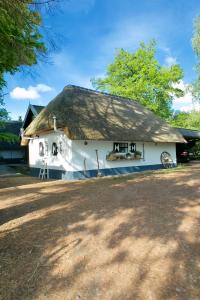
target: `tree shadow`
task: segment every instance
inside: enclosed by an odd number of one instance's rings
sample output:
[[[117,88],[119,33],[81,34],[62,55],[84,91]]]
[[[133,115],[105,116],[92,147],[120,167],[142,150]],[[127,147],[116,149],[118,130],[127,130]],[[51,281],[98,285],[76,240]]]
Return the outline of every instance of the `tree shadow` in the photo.
[[[0,229],[1,239],[0,247],[1,275],[0,294],[3,299],[131,299],[198,299],[200,292],[200,242],[199,235],[200,213],[200,195],[199,182],[200,168],[196,166],[195,170],[185,171],[181,173],[153,174],[138,176],[132,176],[114,179],[110,178],[80,182],[68,183],[61,181],[38,183],[35,187],[31,185],[20,186],[17,191],[5,189],[1,191],[1,225]]]
[[[12,187],[10,188],[13,188],[19,186],[37,183],[40,181],[39,179],[28,176],[18,175],[20,176],[5,176],[1,178],[0,179],[0,190],[3,189]]]

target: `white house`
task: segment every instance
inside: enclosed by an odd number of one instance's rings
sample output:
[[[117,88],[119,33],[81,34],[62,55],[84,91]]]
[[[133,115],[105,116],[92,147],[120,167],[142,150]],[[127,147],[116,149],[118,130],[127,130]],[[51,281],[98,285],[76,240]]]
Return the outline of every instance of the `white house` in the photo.
[[[178,131],[156,116],[149,110],[137,102],[129,99],[95,91],[75,86],[69,85],[64,88],[62,92],[49,103],[30,124],[25,131],[22,140],[22,145],[29,145],[29,164],[33,175],[38,176],[40,169],[45,161],[49,170],[50,178],[69,179],[78,179],[87,177],[122,174],[145,170],[150,170],[162,168],[163,161],[171,164],[176,165],[176,143],[181,143],[185,142],[184,138]]]

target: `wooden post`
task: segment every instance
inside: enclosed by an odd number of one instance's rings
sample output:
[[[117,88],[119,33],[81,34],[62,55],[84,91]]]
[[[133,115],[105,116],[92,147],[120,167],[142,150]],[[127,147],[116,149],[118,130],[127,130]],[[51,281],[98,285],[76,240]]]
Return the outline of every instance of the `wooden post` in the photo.
[[[96,154],[97,164],[97,168],[98,172],[97,170],[97,176],[101,175],[100,174],[99,169],[99,163],[98,150],[97,149],[95,150]]]
[[[145,161],[145,155],[144,142],[143,145],[143,161]]]

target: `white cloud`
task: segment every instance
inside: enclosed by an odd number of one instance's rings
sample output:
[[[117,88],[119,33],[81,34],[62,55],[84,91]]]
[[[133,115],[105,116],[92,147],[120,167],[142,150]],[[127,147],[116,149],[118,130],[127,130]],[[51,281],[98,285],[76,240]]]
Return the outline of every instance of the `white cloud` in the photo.
[[[170,67],[171,66],[175,64],[177,64],[177,59],[175,57],[171,56],[167,56],[165,59],[165,61],[166,65]]]
[[[158,47],[163,51],[164,51],[164,52],[166,56],[164,60],[165,64],[170,67],[171,66],[174,64],[177,64],[177,59],[176,57],[172,55],[171,50],[169,47],[163,46]]]
[[[184,112],[188,112],[194,110],[200,110],[200,104],[196,103],[193,99],[192,93],[190,88],[189,84],[184,83],[183,79],[182,81],[181,79],[179,83],[174,85],[174,87],[181,89],[184,91],[184,95],[183,96],[178,98],[176,96],[173,101],[173,105],[174,109],[179,110]]]
[[[40,98],[41,97],[41,93],[48,92],[53,90],[53,88],[47,85],[43,84],[39,84],[35,86],[29,86],[28,88],[18,87],[14,88],[10,93],[11,98],[20,100],[29,99],[31,100]]]
[[[189,112],[193,110],[198,111],[200,111],[200,104],[198,103],[191,103],[191,104],[184,106],[181,107],[181,111],[185,112]]]

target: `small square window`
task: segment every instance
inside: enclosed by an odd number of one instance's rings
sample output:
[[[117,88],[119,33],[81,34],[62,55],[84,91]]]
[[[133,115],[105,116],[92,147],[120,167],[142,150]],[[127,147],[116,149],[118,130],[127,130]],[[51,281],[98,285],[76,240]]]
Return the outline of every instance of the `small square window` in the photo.
[[[114,143],[113,146],[113,151],[117,153],[127,153],[128,151],[128,143]]]
[[[136,151],[136,143],[131,143],[130,146],[130,152],[133,153]]]

